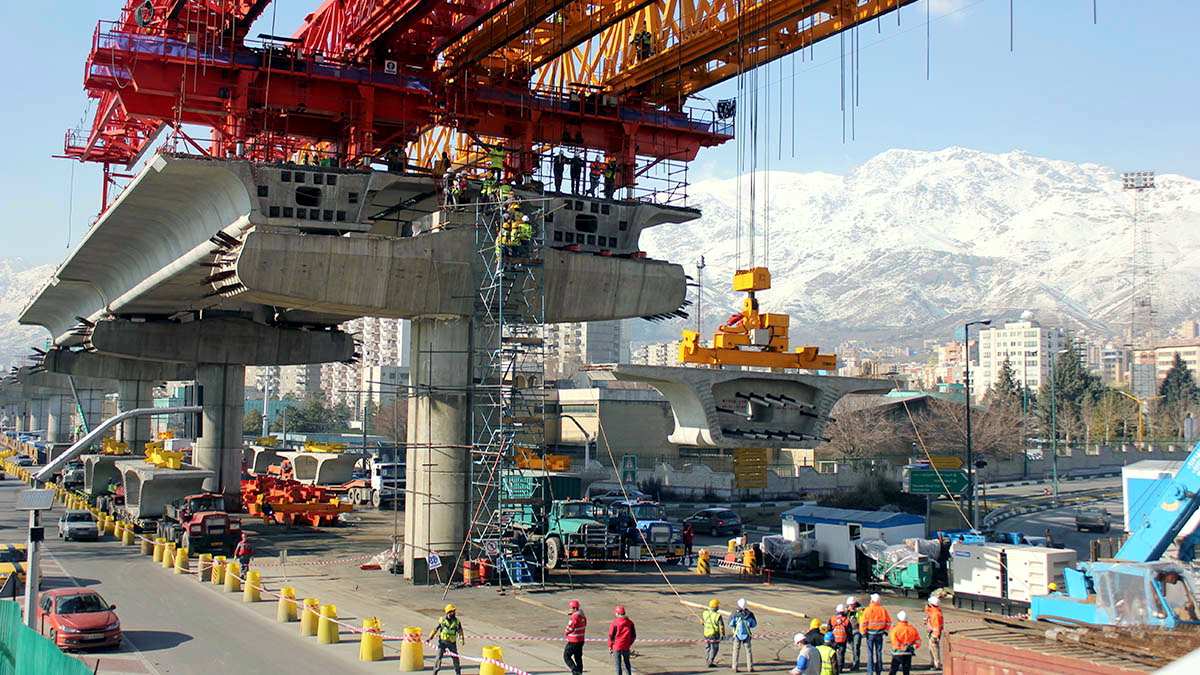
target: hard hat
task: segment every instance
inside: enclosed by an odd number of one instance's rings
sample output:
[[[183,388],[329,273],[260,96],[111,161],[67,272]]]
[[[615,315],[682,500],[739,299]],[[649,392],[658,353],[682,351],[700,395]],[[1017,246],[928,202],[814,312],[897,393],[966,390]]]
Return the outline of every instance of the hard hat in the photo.
[[[836,607],[835,612],[840,613],[845,611],[845,605],[843,604],[838,604]]]
[[[813,628],[819,628],[821,624],[820,620],[815,618],[810,621],[810,629]]]
[[[739,598],[737,602],[737,606],[741,609],[745,609],[747,605],[747,602],[745,598]]]
[[[897,620],[901,622],[907,621],[906,620],[907,616],[905,611],[902,610],[897,613]]]
[[[834,642],[834,633],[831,631],[825,633],[823,638],[825,642]]]
[[[568,607],[573,609],[581,607],[580,606],[580,604],[578,600],[570,600],[568,603]]]
[[[616,615],[622,616],[626,613],[625,606],[621,605],[616,606],[614,611]]]
[[[928,600],[928,604],[932,606],[939,606],[941,600],[936,596],[931,596]]]
[[[856,605],[858,604],[856,599],[854,596],[850,596],[846,599],[846,604],[847,606]]]
[[[719,607],[719,601],[716,599],[711,599],[709,603],[709,607],[711,608],[715,608]]]
[[[872,594],[871,594],[869,599],[871,603],[876,603],[880,602],[880,598],[879,594],[875,593],[874,593]]]
[[[1052,592],[1057,591],[1058,587],[1056,583],[1052,582],[1048,585],[1048,589]]]
[[[805,633],[796,633],[793,638],[794,644],[800,644],[804,642],[805,638]]]
[[[529,220],[530,220],[528,215],[523,215],[522,218],[522,222],[529,222]]]
[[[456,611],[456,607],[452,604],[447,604],[444,609],[444,612],[447,613],[451,612]]]

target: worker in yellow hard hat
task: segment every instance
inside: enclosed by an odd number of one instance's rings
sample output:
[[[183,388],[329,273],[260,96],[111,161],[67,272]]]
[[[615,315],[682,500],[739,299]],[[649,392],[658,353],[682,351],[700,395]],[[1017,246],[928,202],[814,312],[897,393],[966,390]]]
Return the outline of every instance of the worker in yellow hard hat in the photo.
[[[1057,584],[1053,582],[1050,582],[1047,587],[1050,594],[1057,594],[1059,593]]]
[[[436,638],[438,642],[438,649],[433,671],[434,675],[439,672],[443,657],[449,651],[456,675],[461,675],[461,669],[459,655],[459,641],[465,646],[465,634],[461,620],[456,617],[456,607],[452,604],[447,604],[444,609],[445,614],[431,632],[427,641],[431,643]]]
[[[819,646],[823,645],[823,640],[824,632],[821,627],[821,620],[816,618],[810,619],[809,629],[805,634],[805,643],[810,645],[815,648]]]
[[[719,645],[725,634],[725,624],[719,610],[720,604],[718,600],[714,598],[709,603],[709,608],[702,613],[703,634],[706,645],[706,666],[715,668]]]

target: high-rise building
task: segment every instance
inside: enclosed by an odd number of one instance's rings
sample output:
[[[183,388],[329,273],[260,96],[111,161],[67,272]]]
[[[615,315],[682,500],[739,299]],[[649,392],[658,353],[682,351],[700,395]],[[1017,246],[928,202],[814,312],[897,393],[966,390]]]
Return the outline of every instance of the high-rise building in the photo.
[[[659,366],[679,366],[678,352],[680,341],[666,343],[654,343],[640,345],[631,351],[631,362],[635,364]]]
[[[1008,360],[1015,382],[1036,391],[1050,375],[1053,363],[1066,340],[1062,329],[1042,327],[1033,317],[1031,312],[1025,311],[1017,322],[1006,322],[1003,327],[986,328],[979,331],[979,358],[978,375],[973,374],[971,392],[976,401],[981,400],[989,389],[996,383],[1004,362]]]
[[[547,354],[546,361],[546,378],[550,380],[569,379],[584,365],[606,363],[628,363],[630,358],[629,342],[625,320],[612,321],[548,324],[545,328]]]
[[[397,389],[383,375],[394,374],[397,382],[407,386],[410,358],[410,322],[406,320],[372,317],[363,317],[340,325],[343,331],[354,334],[359,343],[360,360],[354,364],[332,363],[324,364],[321,368],[321,387],[330,405],[344,404],[354,411],[354,419],[358,419],[365,395],[374,399],[383,393],[379,387]],[[369,370],[374,367],[388,367],[396,370]]]

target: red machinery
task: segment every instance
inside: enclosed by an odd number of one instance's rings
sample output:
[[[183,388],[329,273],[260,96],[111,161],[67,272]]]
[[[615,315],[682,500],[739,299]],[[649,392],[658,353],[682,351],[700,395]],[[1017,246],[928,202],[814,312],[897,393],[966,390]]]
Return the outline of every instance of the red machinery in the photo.
[[[241,490],[243,504],[247,512],[253,516],[266,518],[280,524],[302,524],[317,527],[335,525],[341,514],[353,511],[353,504],[344,503],[323,487],[303,484],[298,481],[267,476],[258,476],[249,480],[243,480]]]

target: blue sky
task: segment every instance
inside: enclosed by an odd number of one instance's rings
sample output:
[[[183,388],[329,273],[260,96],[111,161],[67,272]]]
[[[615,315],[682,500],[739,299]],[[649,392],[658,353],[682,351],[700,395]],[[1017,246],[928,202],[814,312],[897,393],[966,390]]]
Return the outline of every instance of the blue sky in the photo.
[[[758,73],[761,112],[758,145],[764,149],[757,168],[842,173],[889,148],[936,149],[957,145],[999,153],[1017,149],[1056,159],[1100,163],[1121,170],[1149,169],[1200,178],[1200,80],[1194,48],[1200,5],[1181,1],[1098,0],[1098,23],[1093,25],[1091,0],[1015,1],[1014,50],[1009,50],[1009,2],[1005,0],[926,0],[933,19],[929,26],[930,79],[926,80],[926,2],[903,9],[899,28],[893,14],[860,30],[859,101],[854,139],[843,142],[837,38]],[[91,124],[81,78],[97,20],[117,18],[121,0],[61,1],[6,4],[0,24],[3,76],[9,98],[1,112],[8,156],[0,167],[7,202],[0,224],[0,258],[20,257],[30,265],[62,261],[99,210],[100,169],[58,158],[66,129]],[[731,177],[738,167],[733,143],[703,152],[693,166],[691,178]],[[320,0],[276,0],[275,34],[288,34]],[[732,82],[703,93],[710,101],[733,96]],[[254,32],[271,32],[272,8]]]

